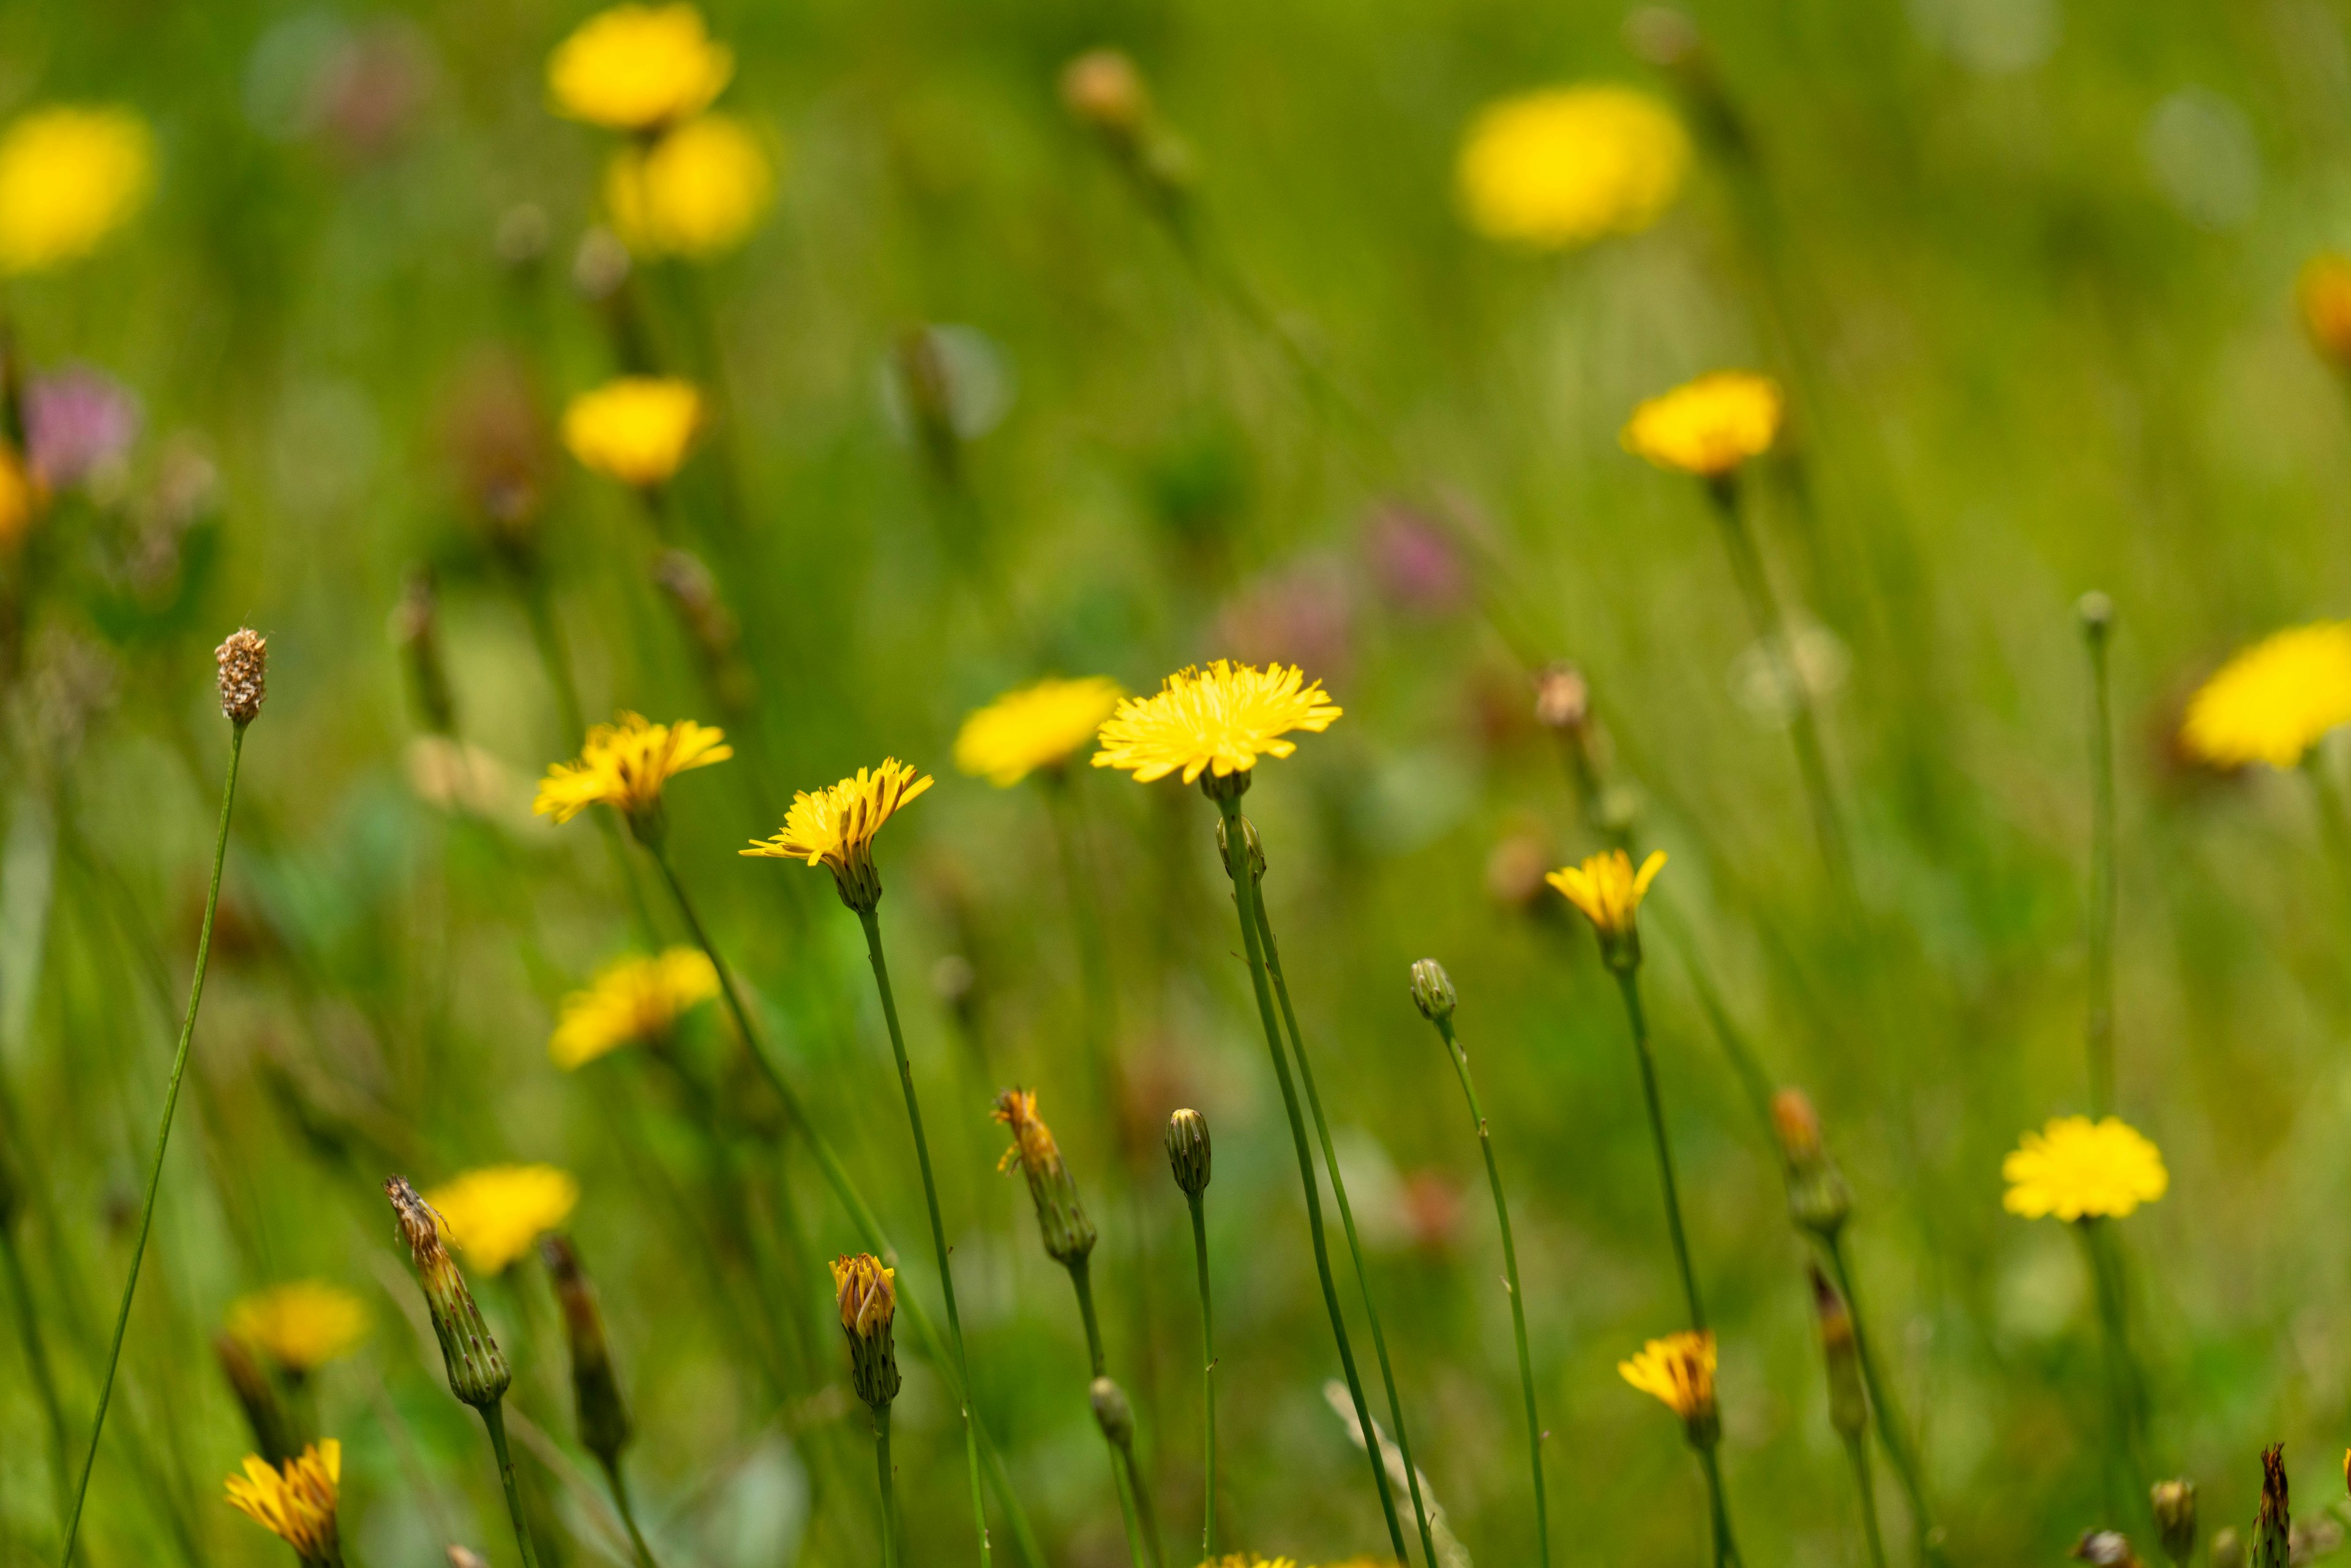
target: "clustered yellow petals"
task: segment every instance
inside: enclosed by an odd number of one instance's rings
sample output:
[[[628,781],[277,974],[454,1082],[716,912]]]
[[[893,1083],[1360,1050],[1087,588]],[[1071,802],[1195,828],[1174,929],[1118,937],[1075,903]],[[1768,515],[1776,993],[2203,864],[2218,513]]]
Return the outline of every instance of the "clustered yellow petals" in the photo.
[[[1544,880],[1583,913],[1603,937],[1619,937],[1635,931],[1638,906],[1667,859],[1664,852],[1652,852],[1635,871],[1625,851],[1614,849],[1587,857],[1580,866],[1566,867],[1548,873]]]
[[[1627,1384],[1659,1399],[1693,1427],[1711,1420],[1715,1413],[1714,1378],[1717,1364],[1717,1343],[1712,1331],[1684,1331],[1647,1342],[1640,1354],[1619,1364],[1618,1372]]]
[[[2296,300],[2303,324],[2314,346],[2324,359],[2339,367],[2351,367],[2351,258],[2331,251],[2313,256],[2302,268],[2297,279]]]
[[[1008,1127],[1015,1140],[998,1159],[998,1171],[1008,1170],[1016,1163],[1031,1175],[1044,1173],[1061,1161],[1057,1143],[1050,1128],[1038,1113],[1036,1092],[1013,1087],[1001,1092],[990,1110],[990,1120]]]
[[[2327,732],[2351,720],[2351,622],[2324,622],[2282,631],[2234,656],[2194,694],[2186,711],[2180,738],[2190,756],[2213,766],[2231,769],[2259,761],[2281,769],[2294,767]]]
[[[566,116],[614,130],[643,131],[673,124],[705,110],[730,80],[735,66],[731,50],[710,38],[702,15],[695,6],[683,3],[652,5],[630,3],[614,6],[590,18],[556,47],[548,62],[548,84],[556,109]]]
[[[154,175],[153,137],[144,120],[126,108],[57,106],[35,110],[21,117],[0,138],[0,274],[21,275],[51,269],[90,254],[141,210],[152,189]]]
[[[325,1281],[308,1280],[285,1282],[237,1300],[230,1308],[226,1328],[236,1338],[258,1349],[288,1373],[302,1375],[349,1353],[367,1335],[370,1317],[363,1302],[352,1292]]]
[[[1771,448],[1782,422],[1784,401],[1780,387],[1769,377],[1744,371],[1720,371],[1707,374],[1637,405],[1619,438],[1625,449],[1661,467],[1710,478],[1719,478]]]
[[[1308,682],[1297,666],[1273,665],[1261,669],[1220,659],[1205,668],[1188,667],[1166,677],[1160,691],[1146,697],[1124,697],[1099,730],[1100,746],[1092,765],[1131,771],[1137,782],[1149,783],[1180,770],[1183,783],[1193,783],[1205,772],[1218,779],[1249,772],[1260,756],[1286,758],[1295,751],[1295,743],[1283,737],[1291,731],[1322,732],[1344,711],[1330,700],[1319,681]]]
[[[1668,107],[1646,93],[1616,85],[1588,85],[1534,91],[1489,105],[1471,122],[1459,155],[1456,179],[1470,226],[1489,238],[1545,250],[1583,246],[1608,235],[1636,233],[1654,225],[1682,189],[1692,156],[1689,138]]]
[[[611,963],[600,971],[587,989],[565,997],[549,1044],[549,1056],[560,1068],[574,1070],[623,1046],[666,1040],[686,1011],[719,995],[719,979],[711,959],[698,948],[678,946],[656,956],[630,956]]]
[[[632,253],[706,259],[735,248],[747,237],[769,205],[775,183],[769,157],[758,137],[737,119],[712,113],[677,126],[646,147],[626,146],[613,153],[605,174],[605,203],[616,230]]]
[[[258,1455],[248,1455],[243,1462],[244,1473],[226,1479],[226,1500],[293,1547],[306,1565],[340,1563],[336,1514],[339,1496],[340,1451],[339,1440],[327,1439],[286,1460],[281,1468],[274,1468]]]
[[[703,394],[693,382],[674,377],[623,376],[574,397],[567,406],[560,424],[563,442],[575,459],[592,472],[642,490],[668,482],[684,465],[706,414]]]
[[[2113,1115],[2095,1123],[2084,1115],[2052,1119],[2040,1133],[2027,1132],[2003,1162],[2002,1177],[2010,1184],[2003,1201],[2008,1211],[2030,1218],[2053,1216],[2068,1222],[2086,1218],[2127,1216],[2142,1204],[2160,1198],[2168,1189],[2168,1176],[2156,1145]]]
[[[843,1329],[859,1339],[868,1339],[893,1322],[895,1309],[894,1270],[868,1252],[835,1258],[829,1266],[836,1287],[837,1306]]]
[[[597,725],[589,731],[579,760],[553,765],[541,781],[532,810],[561,824],[598,803],[614,808],[641,828],[651,821],[661,802],[664,784],[676,774],[722,762],[734,755],[723,740],[724,731],[686,720],[668,725],[650,723],[638,714],[623,712],[615,725]]]
[[[580,1192],[576,1179],[564,1170],[544,1165],[486,1166],[467,1171],[424,1195],[426,1203],[437,1213],[448,1238],[472,1266],[489,1273],[497,1273],[528,1250],[541,1234],[560,1225],[576,1207]]]
[[[870,913],[882,893],[871,853],[872,841],[882,826],[897,811],[926,791],[935,780],[910,765],[889,758],[816,792],[797,791],[780,831],[739,852],[742,855],[800,860],[812,868],[821,863],[832,872],[842,900],[852,908]]]
[[[966,717],[954,745],[955,766],[966,775],[984,777],[999,789],[1009,789],[1036,770],[1058,767],[1092,740],[1124,695],[1116,681],[1095,675],[1075,679],[1050,678],[1006,694]]]

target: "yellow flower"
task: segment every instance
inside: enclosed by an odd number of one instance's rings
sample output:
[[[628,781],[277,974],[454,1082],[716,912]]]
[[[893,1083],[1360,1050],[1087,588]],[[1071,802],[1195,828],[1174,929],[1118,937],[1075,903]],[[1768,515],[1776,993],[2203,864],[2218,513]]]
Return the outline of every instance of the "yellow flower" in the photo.
[[[546,1165],[486,1166],[464,1173],[423,1196],[438,1214],[450,1239],[471,1265],[491,1274],[499,1272],[527,1251],[542,1233],[562,1223],[578,1203],[578,1181],[565,1171]]]
[[[2018,1148],[2004,1158],[2001,1176],[2010,1185],[2003,1200],[2006,1210],[2032,1219],[2052,1215],[2068,1222],[2086,1217],[2125,1217],[2143,1203],[2158,1200],[2168,1190],[2168,1177],[2158,1150],[2149,1140],[2115,1116],[2094,1124],[2084,1115],[2051,1119],[2042,1133],[2025,1132]]]
[[[244,1461],[244,1474],[226,1479],[226,1501],[290,1544],[306,1565],[340,1563],[336,1516],[340,1479],[340,1442],[328,1438],[274,1468],[257,1455],[248,1455]]]
[[[1234,1552],[1201,1564],[1199,1568],[1298,1568],[1295,1560],[1285,1556],[1268,1559],[1255,1552],[1243,1553]]]
[[[673,725],[651,724],[638,714],[623,712],[617,725],[598,725],[590,728],[578,761],[553,765],[541,781],[532,810],[564,823],[592,805],[606,804],[622,812],[640,832],[656,825],[664,783],[674,775],[720,762],[734,756],[722,730],[684,719]]]
[[[984,776],[998,788],[1010,788],[1035,770],[1058,766],[1092,739],[1124,695],[1116,681],[1099,676],[1076,679],[1049,678],[1005,695],[967,716],[956,739],[953,755],[957,768],[967,775]]]
[[[153,138],[144,120],[129,110],[115,108],[52,107],[24,114],[0,139],[0,273],[17,275],[47,270],[90,254],[144,204],[153,186]]]
[[[1580,246],[1613,234],[1635,234],[1654,225],[1683,186],[1691,157],[1690,140],[1670,110],[1649,94],[1617,86],[1590,85],[1531,92],[1489,105],[1470,123],[1456,170],[1458,188],[1470,225],[1489,238],[1547,250]]]
[[[2300,271],[2296,289],[2297,304],[2304,329],[2320,355],[2339,367],[2351,367],[2351,259],[2332,252],[2314,256]]]
[[[47,504],[47,488],[14,451],[0,443],[0,550],[12,550],[21,544]]]
[[[1667,859],[1664,852],[1652,852],[1635,872],[1626,852],[1620,848],[1587,857],[1580,866],[1567,867],[1547,873],[1544,880],[1583,913],[1604,939],[1621,938],[1636,931],[1636,912],[1646,892]]]
[[[1683,1419],[1695,1441],[1710,1442],[1715,1427],[1717,1413],[1714,1382],[1718,1349],[1712,1331],[1682,1332],[1649,1341],[1636,1356],[1618,1364],[1619,1375],[1632,1386],[1660,1400]]]
[[[2233,657],[2196,692],[2188,706],[2179,738],[2197,759],[2230,769],[2259,761],[2281,769],[2293,767],[2329,731],[2351,720],[2351,622],[2324,622],[2281,631]]]
[[[1261,669],[1218,659],[1206,669],[1188,667],[1165,678],[1161,691],[1148,697],[1123,697],[1098,732],[1102,746],[1092,765],[1130,770],[1138,782],[1149,783],[1181,769],[1183,783],[1192,783],[1207,770],[1217,779],[1249,772],[1259,757],[1289,758],[1296,743],[1281,737],[1294,729],[1321,733],[1344,711],[1329,700],[1319,681],[1307,682],[1298,667],[1275,665]]]
[[[641,255],[708,258],[736,247],[748,235],[765,212],[773,193],[774,175],[759,140],[742,123],[726,115],[713,114],[692,120],[666,132],[648,148],[628,147],[615,152],[607,167],[604,197],[617,232],[632,250]]]
[[[835,1258],[829,1266],[836,1287],[837,1308],[843,1329],[859,1339],[869,1339],[893,1322],[895,1306],[894,1269],[883,1266],[872,1254],[863,1253]]]
[[[556,48],[548,61],[548,83],[557,110],[569,117],[616,130],[647,131],[685,120],[705,109],[730,80],[735,64],[731,49],[710,39],[701,12],[687,3],[654,5],[624,3],[588,19]]]
[[[1625,449],[1659,466],[1710,478],[1722,476],[1771,448],[1782,423],[1784,402],[1779,386],[1768,377],[1749,371],[1727,371],[1709,373],[1638,405],[1619,437]]]
[[[868,914],[878,903],[882,890],[870,851],[880,828],[898,810],[927,790],[934,780],[913,767],[887,758],[881,763],[816,792],[797,791],[778,833],[738,852],[746,856],[798,859],[812,868],[821,862],[832,872],[841,898],[852,908]]]
[[[552,1060],[565,1070],[572,1070],[623,1046],[665,1039],[688,1009],[719,995],[718,976],[710,959],[697,948],[676,946],[655,957],[627,956],[602,968],[588,989],[566,997],[549,1046]]]
[[[230,1309],[227,1329],[236,1338],[261,1350],[285,1370],[300,1375],[347,1354],[367,1335],[370,1317],[362,1301],[354,1293],[322,1281],[299,1281],[279,1284],[236,1301]]]
[[[669,481],[684,464],[705,415],[702,393],[692,382],[670,377],[623,376],[571,399],[562,419],[562,436],[567,448],[584,467],[633,487],[646,488]]]

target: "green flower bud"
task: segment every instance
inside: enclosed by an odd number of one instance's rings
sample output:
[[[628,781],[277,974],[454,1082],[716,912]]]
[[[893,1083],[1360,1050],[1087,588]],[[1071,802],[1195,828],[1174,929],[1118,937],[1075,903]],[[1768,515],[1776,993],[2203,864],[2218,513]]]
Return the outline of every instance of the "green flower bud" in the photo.
[[[1443,966],[1432,957],[1414,962],[1411,971],[1411,990],[1414,1001],[1425,1017],[1433,1022],[1448,1019],[1456,1010],[1458,999],[1452,982]]]
[[[511,1383],[511,1372],[442,1238],[440,1218],[402,1176],[388,1177],[383,1185],[423,1285],[434,1331],[442,1347],[451,1392],[462,1402],[480,1409],[498,1404]]]
[[[1176,1183],[1187,1196],[1197,1197],[1209,1185],[1212,1166],[1212,1152],[1208,1127],[1204,1116],[1195,1109],[1184,1108],[1172,1113],[1165,1136],[1165,1145]]]
[[[609,1466],[614,1463],[631,1437],[630,1423],[611,1362],[604,1327],[595,1297],[569,1239],[552,1232],[541,1239],[540,1252],[552,1278],[563,1316],[570,1358],[580,1440],[583,1448]]]
[[[2158,1526],[2160,1545],[2176,1568],[2185,1568],[2192,1554],[2198,1533],[2197,1491],[2193,1480],[2182,1478],[2157,1482],[2151,1489],[2151,1508]]]

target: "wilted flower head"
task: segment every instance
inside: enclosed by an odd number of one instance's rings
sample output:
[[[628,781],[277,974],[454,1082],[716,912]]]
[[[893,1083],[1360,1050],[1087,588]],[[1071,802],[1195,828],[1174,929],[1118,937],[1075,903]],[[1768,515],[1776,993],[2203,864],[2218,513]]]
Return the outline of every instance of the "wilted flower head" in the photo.
[[[1652,852],[1635,871],[1625,850],[1614,849],[1587,857],[1580,866],[1566,867],[1547,873],[1544,880],[1575,905],[1591,922],[1600,940],[1603,955],[1612,968],[1629,968],[1640,962],[1636,912],[1648,888],[1667,860],[1663,852]]]
[[[934,780],[913,767],[888,758],[872,770],[861,768],[856,774],[815,792],[797,791],[779,832],[740,852],[742,855],[801,860],[811,868],[821,863],[832,872],[841,901],[862,914],[872,912],[883,893],[872,853],[872,841],[882,826],[898,810],[927,790]]]
[[[266,639],[249,629],[240,629],[231,634],[215,651],[218,690],[223,713],[241,728],[256,719],[266,697]]]
[[[1239,777],[1239,787],[1225,786],[1226,792],[1237,794],[1260,756],[1288,758],[1296,743],[1283,737],[1294,729],[1320,733],[1344,712],[1329,699],[1319,681],[1308,682],[1296,666],[1256,667],[1217,660],[1205,669],[1188,667],[1166,677],[1160,691],[1147,697],[1124,697],[1099,732],[1102,746],[1092,764],[1130,771],[1138,782],[1148,783],[1179,771],[1187,785],[1206,774],[1216,783]]]
[[[86,256],[144,205],[153,183],[153,138],[144,120],[128,109],[110,107],[52,107],[28,112],[0,134],[0,274],[25,274],[47,270]]]
[[[33,378],[25,388],[24,415],[27,465],[41,484],[53,490],[68,489],[123,463],[137,437],[141,419],[138,400],[116,380],[89,366],[72,366]]]
[[[2323,622],[2281,631],[2235,655],[2193,694],[2179,733],[2182,744],[2194,758],[2216,767],[2233,769],[2258,761],[2281,769],[2294,767],[2326,733],[2351,720],[2351,622]]]
[[[2313,344],[2321,356],[2337,367],[2351,367],[2351,258],[2327,251],[2311,257],[2301,269],[2296,284],[2296,300],[2302,322]]]
[[[352,1292],[325,1281],[304,1280],[279,1284],[239,1299],[231,1307],[227,1320],[228,1331],[241,1341],[259,1350],[287,1372],[299,1375],[346,1354],[367,1336],[370,1317],[362,1301]]]
[[[1036,1093],[1013,1087],[999,1092],[991,1113],[991,1119],[1008,1127],[1015,1141],[999,1159],[999,1171],[1018,1165],[1027,1180],[1048,1254],[1067,1265],[1088,1255],[1096,1242],[1096,1232],[1080,1201],[1075,1184],[1050,1130],[1038,1113]]]
[[[2127,1216],[2143,1203],[2159,1199],[2168,1189],[2168,1176],[2157,1146],[2117,1117],[2109,1116],[2095,1124],[2084,1115],[2053,1118],[2040,1133],[2025,1132],[2019,1146],[2003,1159],[2002,1176],[2010,1185],[2003,1202],[2007,1211],[2030,1218],[2053,1216],[2066,1222],[2086,1218]]]
[[[758,137],[738,120],[715,113],[691,120],[664,133],[648,147],[625,147],[613,154],[605,174],[605,202],[614,227],[630,249],[639,255],[707,259],[734,249],[747,237],[766,212],[773,194],[775,179],[769,158]]]
[[[672,377],[624,376],[573,398],[565,410],[560,429],[565,446],[582,465],[596,473],[643,490],[672,479],[684,462],[705,414],[703,395],[692,382]]]
[[[1782,423],[1784,403],[1780,387],[1769,377],[1740,370],[1711,372],[1637,405],[1619,437],[1625,449],[1659,466],[1709,478],[1720,478],[1772,447]]]
[[[1685,181],[1691,156],[1690,140],[1668,107],[1646,93],[1614,85],[1591,85],[1534,91],[1489,105],[1471,122],[1460,152],[1457,174],[1462,204],[1471,226],[1489,238],[1549,251],[1582,246],[1610,235],[1636,233],[1652,225],[1674,200]]]
[[[719,995],[718,975],[709,957],[698,948],[677,946],[656,956],[628,956],[601,969],[589,988],[565,997],[549,1044],[549,1055],[558,1065],[570,1071],[625,1045],[665,1040],[685,1011]]]
[[[2289,1568],[2292,1557],[2292,1523],[2287,1477],[2283,1466],[2282,1443],[2264,1449],[2262,1455],[2263,1474],[2251,1555],[2252,1568]]]
[[[287,1542],[311,1568],[340,1568],[341,1561],[337,1520],[340,1477],[340,1442],[331,1438],[311,1446],[275,1469],[256,1454],[246,1457],[243,1475],[232,1476],[226,1481],[227,1502]]]
[[[968,775],[982,776],[999,788],[1009,788],[1039,769],[1058,767],[1092,740],[1124,695],[1116,681],[1095,676],[1073,679],[1050,678],[1006,694],[967,716],[955,742],[954,758],[957,769]]]
[[[1632,1386],[1655,1396],[1681,1416],[1693,1444],[1710,1448],[1719,1430],[1714,1385],[1717,1358],[1716,1340],[1711,1331],[1684,1332],[1648,1342],[1637,1355],[1618,1364],[1619,1375]]]
[[[654,5],[623,4],[601,12],[582,24],[554,50],[548,62],[548,84],[557,110],[569,117],[615,130],[647,131],[687,119],[707,107],[733,77],[733,51],[710,38],[702,14],[690,4]]]
[[[445,1247],[443,1218],[403,1176],[388,1176],[383,1186],[419,1278],[441,1348],[452,1393],[462,1402],[480,1409],[497,1404],[511,1383],[511,1371],[485,1322],[460,1270]]]
[[[426,1201],[439,1213],[448,1239],[474,1267],[497,1274],[529,1250],[541,1234],[561,1224],[578,1204],[579,1184],[568,1172],[545,1165],[485,1166],[465,1172],[427,1193]]]
[[[650,723],[638,714],[623,712],[617,724],[591,727],[578,761],[553,765],[541,781],[532,810],[562,824],[593,805],[607,805],[622,813],[641,838],[659,831],[664,786],[674,775],[725,761],[734,755],[721,730],[685,720],[668,725]]]

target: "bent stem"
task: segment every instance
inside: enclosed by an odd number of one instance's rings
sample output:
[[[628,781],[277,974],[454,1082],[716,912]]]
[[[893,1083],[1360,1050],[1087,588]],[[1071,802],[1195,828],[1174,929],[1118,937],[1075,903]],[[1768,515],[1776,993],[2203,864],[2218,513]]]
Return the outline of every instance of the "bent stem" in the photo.
[[[617,1455],[601,1458],[617,1509],[630,1540],[639,1568],[659,1568],[636,1520],[632,1500]]]
[[[1648,1119],[1658,1163],[1669,1234],[1685,1293],[1690,1329],[1702,1333],[1706,1327],[1705,1313],[1687,1247],[1671,1152],[1644,1010],[1640,1000],[1636,967],[1615,970],[1640,1070]]]
[[[1204,1380],[1204,1496],[1203,1561],[1215,1562],[1216,1474],[1217,1470],[1215,1352],[1211,1291],[1202,1192],[1186,1193],[1190,1215],[1201,1311]]]
[[[169,1081],[131,1258],[101,1383],[89,1447],[68,1514],[59,1563],[70,1564],[114,1383],[157,1198],[177,1101],[188,1061],[207,967],[243,744],[247,725],[238,722],[233,726],[232,748],[226,774],[201,931],[187,1008]]]
[[[1871,1568],[1887,1568],[1887,1562],[1878,1519],[1874,1489],[1874,1480],[1865,1435],[1856,1431],[1844,1440],[1848,1457],[1854,1472]]]
[[[538,1561],[523,1511],[516,1471],[507,1443],[501,1400],[479,1408],[492,1443],[502,1485],[525,1568],[538,1568]]]
[[[1900,1409],[1893,1400],[1891,1388],[1881,1377],[1866,1325],[1866,1315],[1847,1260],[1841,1229],[1825,1238],[1824,1250],[1836,1288],[1844,1300],[1854,1328],[1855,1344],[1880,1444],[1893,1467],[1909,1511],[1917,1549],[1922,1563],[1939,1564],[1946,1561]]]

